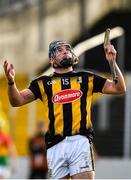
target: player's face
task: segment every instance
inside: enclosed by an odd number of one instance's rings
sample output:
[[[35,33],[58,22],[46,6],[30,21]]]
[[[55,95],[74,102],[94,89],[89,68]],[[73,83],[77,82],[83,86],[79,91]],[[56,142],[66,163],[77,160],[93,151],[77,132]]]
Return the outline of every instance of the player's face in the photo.
[[[60,61],[64,59],[72,58],[72,55],[70,47],[66,46],[67,45],[63,45],[58,47],[57,46],[55,53],[55,58],[58,62],[62,62]]]

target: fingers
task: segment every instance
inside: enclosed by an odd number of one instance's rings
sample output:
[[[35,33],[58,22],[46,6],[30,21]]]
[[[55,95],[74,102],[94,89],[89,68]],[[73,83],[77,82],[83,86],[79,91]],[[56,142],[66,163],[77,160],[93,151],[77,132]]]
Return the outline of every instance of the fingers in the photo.
[[[5,74],[7,74],[7,69],[8,63],[5,59],[4,63],[3,67],[4,67]]]
[[[11,69],[14,69],[14,67],[12,63],[11,65]]]
[[[5,60],[3,66],[5,73],[6,76],[8,80],[12,80],[14,77],[14,69],[13,64],[10,64],[6,61],[8,60]]]
[[[7,61],[5,60],[3,65],[4,69],[5,70],[7,66]]]
[[[116,51],[113,45],[109,45],[105,48],[106,52],[106,53],[111,54],[109,53],[116,54]]]
[[[107,60],[111,61],[111,60],[115,61],[117,52],[116,51],[113,45],[108,45],[105,49],[106,56]]]
[[[6,61],[4,61],[4,65],[3,66],[5,71],[7,72],[12,69],[14,69],[13,64],[10,64]]]
[[[6,76],[8,74],[9,74],[10,69],[10,65],[6,60],[4,63],[4,68]]]

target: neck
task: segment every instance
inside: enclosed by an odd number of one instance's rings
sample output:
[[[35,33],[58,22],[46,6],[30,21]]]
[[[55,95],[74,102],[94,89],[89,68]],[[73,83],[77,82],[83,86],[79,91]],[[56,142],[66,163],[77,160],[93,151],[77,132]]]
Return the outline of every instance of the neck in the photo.
[[[67,73],[73,71],[72,65],[71,67],[65,68],[55,68],[55,72],[60,74]]]

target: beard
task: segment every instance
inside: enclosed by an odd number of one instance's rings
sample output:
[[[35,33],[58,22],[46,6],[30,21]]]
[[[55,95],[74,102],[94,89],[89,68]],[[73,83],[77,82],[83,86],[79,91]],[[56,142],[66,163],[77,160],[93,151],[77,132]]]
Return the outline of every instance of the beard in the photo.
[[[65,67],[66,68],[72,66],[73,64],[72,58],[63,58],[65,59],[61,60],[60,65],[61,67]]]
[[[55,62],[53,66],[55,68],[67,68],[73,66],[73,59],[71,58],[65,58],[61,60],[60,63]]]

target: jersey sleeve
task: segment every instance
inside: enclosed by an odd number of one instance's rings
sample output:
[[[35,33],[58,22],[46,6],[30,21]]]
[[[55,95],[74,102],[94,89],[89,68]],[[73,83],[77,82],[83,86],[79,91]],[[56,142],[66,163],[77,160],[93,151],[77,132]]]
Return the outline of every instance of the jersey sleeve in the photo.
[[[93,85],[94,83],[93,90],[94,94],[95,93],[99,92],[102,93],[102,90],[105,83],[107,79],[103,77],[96,75],[94,75],[94,80]]]
[[[35,96],[35,99],[39,99],[37,98],[42,99],[41,93],[39,88],[37,80],[33,80],[30,84],[28,88],[32,91]]]

